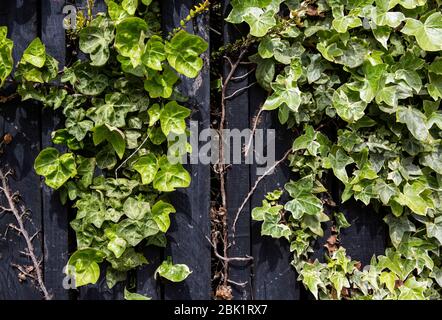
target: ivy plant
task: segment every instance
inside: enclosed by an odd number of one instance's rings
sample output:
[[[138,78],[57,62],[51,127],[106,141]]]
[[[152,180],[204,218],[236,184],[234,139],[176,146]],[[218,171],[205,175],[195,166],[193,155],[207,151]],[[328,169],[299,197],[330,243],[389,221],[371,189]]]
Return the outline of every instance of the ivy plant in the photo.
[[[50,188],[59,190],[63,204],[70,200],[77,214],[70,224],[76,233],[77,250],[70,256],[66,272],[74,278],[77,287],[98,282],[100,275],[100,263],[107,262],[106,280],[109,288],[126,278],[126,272],[147,263],[141,249],[146,246],[166,246],[165,234],[170,227],[170,216],[176,209],[168,202],[166,193],[189,186],[191,179],[189,174],[180,163],[170,163],[166,153],[173,143],[167,140],[169,134],[186,134],[186,122],[191,110],[181,105],[183,95],[175,88],[181,76],[195,78],[204,64],[200,56],[209,46],[203,39],[180,28],[168,35],[161,34],[159,18],[159,3],[155,1],[115,1],[107,0],[107,11],[84,21],[77,33],[78,45],[83,55],[81,59],[59,71],[57,61],[47,53],[44,45],[38,37],[30,43],[17,65],[14,76],[18,84],[18,92],[23,100],[32,99],[40,102],[47,107],[61,110],[65,118],[64,127],[52,132],[52,142],[60,147],[43,149],[35,161],[35,170]],[[7,38],[7,27],[0,27],[0,80],[2,85],[12,70],[12,41]],[[172,281],[183,281],[191,272],[188,267],[167,260],[158,268],[158,274]],[[125,289],[125,299],[148,299]],[[205,8],[199,5],[197,11],[204,12]]]
[[[280,122],[293,129],[295,137],[288,163],[293,172],[293,178],[285,184],[284,191],[289,201],[281,201],[282,189],[269,193],[261,206],[253,209],[251,218],[262,223],[261,235],[288,239],[293,257],[292,263],[305,287],[318,299],[437,299],[441,297],[442,275],[441,267],[442,227],[441,192],[442,180],[441,117],[440,104],[442,96],[442,17],[440,1],[365,0],[361,1],[345,0],[259,0],[237,1],[231,0],[232,9],[226,20],[231,23],[246,23],[250,28],[249,41],[256,44],[256,53],[249,58],[257,65],[255,74],[258,82],[269,93],[262,109],[276,111]],[[352,199],[370,208],[371,214],[381,215],[389,230],[390,241],[384,255],[375,256],[367,266],[350,258],[339,238],[339,231],[351,226],[334,202],[343,203]],[[313,244],[324,236],[325,221],[332,222],[332,235],[326,242],[328,253],[323,261],[312,260]],[[337,179],[343,188],[339,199],[333,199],[326,187],[331,179]]]

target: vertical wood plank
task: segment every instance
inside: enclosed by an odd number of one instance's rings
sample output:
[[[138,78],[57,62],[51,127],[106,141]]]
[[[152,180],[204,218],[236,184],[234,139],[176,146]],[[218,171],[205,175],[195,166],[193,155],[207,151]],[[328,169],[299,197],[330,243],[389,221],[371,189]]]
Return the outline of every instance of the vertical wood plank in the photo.
[[[12,143],[5,148],[5,153],[0,156],[0,164],[3,168],[8,167],[14,170],[15,175],[9,179],[11,190],[18,191],[25,205],[30,211],[29,219],[24,224],[31,234],[42,229],[41,216],[41,183],[33,168],[33,162],[40,149],[40,107],[31,102],[20,102],[19,98],[1,105],[0,112],[0,134],[10,133],[13,137]],[[25,242],[13,230],[9,230],[7,236],[3,237],[9,223],[15,223],[14,219],[8,214],[0,216],[0,299],[41,299],[41,295],[29,279],[20,284],[17,275],[17,270],[12,267],[12,263],[24,266],[32,264],[29,260],[18,252],[25,249]],[[15,63],[20,59],[23,51],[37,35],[37,0],[5,0],[0,2],[0,25],[8,25],[8,35],[14,42],[13,56]],[[34,240],[35,252],[37,256],[42,256],[42,237],[41,233]]]
[[[265,236],[261,236],[261,229],[262,223],[253,221],[251,233],[252,241],[252,254],[254,258],[253,267],[253,299],[260,299],[296,300],[300,299],[301,284],[296,280],[297,276],[295,270],[291,265],[292,255],[289,250],[289,244],[287,240],[283,239],[275,239]],[[263,151],[268,155],[269,149],[275,147],[275,161],[281,159],[286,152],[291,146],[294,136],[286,127],[280,124],[276,112],[270,112],[264,111],[259,119],[257,128],[263,130],[264,138],[268,135],[266,129],[274,129],[276,133],[274,142],[270,141],[266,138],[267,148]],[[250,201],[251,209],[262,205],[262,201],[266,193],[278,189],[283,190],[285,183],[289,181],[291,177],[290,170],[286,164],[282,164],[276,168],[272,174],[264,178],[258,186]],[[255,86],[249,90],[250,102],[250,118],[254,120],[265,99],[265,92],[260,86]],[[257,165],[255,160],[250,172],[252,186],[259,177],[257,170]],[[267,167],[273,164],[268,162]]]
[[[361,261],[363,266],[369,264],[373,255],[377,255],[384,254],[387,245],[388,233],[388,229],[386,225],[382,220],[382,214],[374,212],[374,209],[369,206],[367,207],[359,202],[356,202],[353,198],[340,206],[341,212],[343,212],[351,226],[341,231],[341,242],[347,253],[352,259]]]
[[[62,205],[59,198],[59,193],[54,191],[43,183],[42,193],[44,233],[45,282],[48,289],[55,299],[69,299],[69,291],[63,288],[63,280],[64,276],[63,269],[67,263],[68,259],[68,232],[69,224],[67,207]],[[41,38],[46,47],[47,53],[57,59],[59,63],[59,70],[62,70],[65,64],[66,51],[65,40],[65,31],[63,27],[63,20],[64,16],[62,12],[65,4],[65,0],[58,0],[48,1],[46,0],[41,2]],[[61,152],[66,151],[66,148],[61,149],[52,143],[51,136],[51,132],[63,126],[64,121],[60,111],[56,111],[49,109],[43,109],[41,113],[42,115],[42,123],[41,144],[42,148],[51,147],[57,147]]]
[[[233,228],[233,224],[237,211],[250,189],[250,165],[245,163],[243,153],[241,147],[241,152],[242,164],[233,164],[227,169],[226,178],[227,213],[229,242],[231,245],[228,251],[229,257],[238,257],[251,256],[250,217],[250,206],[249,202],[243,209],[237,221],[234,233]],[[226,129],[242,131],[249,128],[249,98],[248,91],[247,90],[226,101]],[[231,261],[229,265],[229,279],[238,283],[242,283],[242,286],[231,284],[232,289],[233,299],[238,300],[247,300],[251,298],[251,263],[248,261],[244,262],[238,261]],[[232,43],[241,38],[241,32],[237,27],[224,22],[223,31],[224,45]],[[227,97],[239,89],[248,86],[249,81],[246,76],[244,79],[236,81],[230,81],[226,90]],[[245,74],[249,69],[248,67],[239,65],[234,76],[240,76]],[[229,1],[224,1],[223,15],[226,17],[230,10]],[[230,72],[230,64],[224,59],[224,77]],[[231,145],[230,150],[230,161],[232,161],[234,151]],[[242,138],[241,146],[244,146],[247,142],[248,138]],[[247,62],[247,56],[242,59]],[[230,60],[235,61],[234,55]],[[232,138],[229,143],[232,144]]]
[[[168,243],[165,254],[172,257],[174,263],[186,263],[193,272],[186,280],[181,283],[176,284],[168,282],[164,282],[164,298],[168,300],[173,299],[209,299],[211,294],[211,250],[210,245],[206,238],[210,233],[209,209],[210,193],[210,165],[192,164],[187,166],[192,179],[190,187],[175,192],[169,196],[177,211],[172,217],[171,227],[168,233]],[[191,120],[198,121],[198,127],[200,131],[205,128],[209,128],[210,114],[210,87],[209,64],[209,52],[207,51],[203,54],[204,66],[200,74],[194,79],[190,79],[183,77],[179,89],[190,99],[184,104],[192,109]],[[161,2],[162,6],[163,31],[165,35],[179,25],[180,20],[186,17],[192,7],[201,2],[197,0],[170,0]],[[187,31],[199,35],[209,42],[209,19],[208,14],[203,14],[187,25]]]

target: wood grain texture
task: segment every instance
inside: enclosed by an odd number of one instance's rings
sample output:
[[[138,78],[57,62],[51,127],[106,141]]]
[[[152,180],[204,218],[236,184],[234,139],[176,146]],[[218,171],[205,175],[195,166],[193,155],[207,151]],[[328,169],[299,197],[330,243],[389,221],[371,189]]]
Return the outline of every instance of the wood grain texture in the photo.
[[[228,251],[229,257],[240,257],[251,256],[250,211],[250,202],[245,206],[236,223],[235,230],[233,232],[233,224],[236,216],[236,212],[246,196],[250,188],[250,165],[246,164],[242,150],[249,139],[246,137],[241,137],[241,150],[233,150],[233,139],[230,139],[229,149],[230,159],[227,158],[227,151],[225,151],[226,159],[227,163],[232,163],[235,152],[241,154],[241,164],[234,163],[228,167],[226,175],[226,184],[228,231],[230,247]],[[245,129],[247,130],[250,126],[249,119],[249,95],[247,89],[225,101],[226,111],[226,129],[235,130],[238,134]],[[231,284],[233,297],[236,300],[246,300],[250,299],[252,295],[251,272],[251,261],[232,261],[229,265],[229,279],[242,284],[242,286]],[[241,38],[245,31],[229,24],[225,23],[223,27],[223,38],[225,45],[232,43]],[[249,85],[249,79],[246,77],[241,80],[230,81],[226,90],[226,96],[230,95],[236,91]],[[239,65],[233,77],[244,75],[250,69],[246,66]],[[230,71],[230,63],[224,58],[224,78]],[[227,16],[230,9],[228,1],[224,1],[224,16]],[[233,54],[230,58],[235,64],[237,54]],[[243,60],[247,62],[247,53]]]
[[[5,148],[5,152],[0,158],[2,168],[8,167],[14,170],[15,175],[8,180],[12,191],[18,191],[23,202],[30,211],[29,219],[27,219],[25,225],[31,235],[36,231],[42,229],[42,211],[40,178],[36,174],[33,168],[33,162],[40,149],[40,107],[34,103],[28,102],[20,102],[20,99],[16,99],[0,106],[0,134],[10,133],[13,137],[12,143]],[[9,214],[0,217],[0,282],[0,299],[41,299],[42,297],[30,280],[19,283],[16,269],[12,268],[11,263],[27,266],[32,263],[18,252],[25,249],[25,242],[13,230],[9,230],[7,236],[3,237],[9,223],[16,222]],[[32,0],[0,1],[0,25],[8,25],[8,36],[14,40],[13,58],[16,63],[21,57],[23,51],[37,35],[37,0]],[[37,256],[42,256],[42,238],[40,233],[34,240],[35,252]]]
[[[187,169],[190,173],[192,180],[190,187],[178,190],[169,196],[177,211],[172,217],[171,226],[167,234],[168,242],[165,255],[173,257],[173,263],[186,263],[193,272],[184,282],[176,284],[168,282],[164,282],[164,296],[165,300],[176,299],[209,299],[211,294],[211,250],[210,245],[206,238],[210,233],[209,211],[210,191],[210,169],[209,165],[196,164],[198,165],[186,165]],[[210,126],[210,101],[209,50],[202,55],[204,62],[203,70],[194,80],[183,77],[178,89],[190,99],[184,104],[192,109],[191,120],[198,121],[199,131]],[[165,35],[178,25],[180,20],[186,17],[192,7],[201,2],[196,0],[171,0],[162,2],[163,31]],[[199,35],[209,42],[208,15],[203,14],[187,25],[187,31]]]
[[[68,232],[69,226],[67,206],[62,205],[59,198],[59,194],[42,182],[42,195],[43,213],[45,266],[44,271],[45,283],[54,299],[61,300],[69,299],[69,291],[63,288],[63,280],[65,276],[63,270],[68,260]],[[52,1],[42,1],[41,6],[41,38],[46,47],[47,53],[55,58],[59,63],[59,71],[64,68],[66,55],[65,30],[63,27],[63,8],[65,4],[65,0],[56,0]],[[41,114],[41,148],[56,147],[62,152],[67,150],[52,143],[51,132],[63,126],[64,122],[63,117],[60,110],[54,112],[52,109],[42,109]]]

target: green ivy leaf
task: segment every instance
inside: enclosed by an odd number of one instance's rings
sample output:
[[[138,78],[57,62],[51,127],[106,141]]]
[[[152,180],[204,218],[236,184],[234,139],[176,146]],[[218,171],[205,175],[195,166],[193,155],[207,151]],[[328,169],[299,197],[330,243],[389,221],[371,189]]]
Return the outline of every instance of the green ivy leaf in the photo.
[[[44,65],[46,61],[46,50],[44,45],[41,41],[40,38],[35,38],[24,51],[23,54],[21,62],[24,63],[28,63],[38,68],[42,68]]]
[[[144,65],[154,70],[162,71],[162,61],[166,60],[166,55],[163,41],[162,41],[161,37],[155,35],[150,38],[146,44],[145,50],[141,58]]]
[[[414,224],[409,220],[407,216],[395,217],[390,214],[385,217],[384,220],[387,224],[389,228],[390,239],[391,239],[393,245],[397,248],[401,242],[401,241],[405,232],[412,232],[416,231]]]
[[[169,214],[171,213],[175,213],[176,211],[174,207],[170,204],[161,200],[157,201],[152,208],[152,213],[153,219],[157,224],[160,231],[165,233],[169,229],[170,223],[170,219]]]
[[[40,152],[35,161],[34,166],[36,173],[45,177],[45,182],[50,188],[57,189],[63,185],[69,178],[73,178],[77,173],[76,165],[74,155],[71,153],[66,153],[60,156],[58,150],[54,148],[46,148]]]
[[[119,129],[106,124],[101,126],[94,128],[93,137],[93,141],[95,145],[97,145],[106,140],[110,143],[120,159],[122,159],[125,151],[126,146],[125,137],[124,133]]]
[[[192,272],[187,265],[183,264],[173,264],[172,261],[171,257],[168,257],[167,260],[163,261],[161,265],[159,266],[155,272],[155,278],[158,273],[161,277],[162,277],[170,281],[175,282],[180,282],[186,279]]]
[[[401,193],[394,199],[400,204],[409,207],[413,212],[419,215],[425,216],[428,209],[434,208],[433,202],[429,199],[422,196],[422,194],[425,190],[425,186],[422,186],[420,183],[416,182],[412,184],[405,184],[404,187],[403,193]]]
[[[153,187],[159,191],[165,192],[169,192],[173,191],[177,188],[184,188],[190,185],[191,178],[189,174],[183,167],[181,164],[172,164],[168,162],[166,158],[162,158],[159,165],[160,169],[155,176],[153,183]]]
[[[142,19],[137,17],[128,17],[120,22],[116,27],[115,46],[121,56],[129,58],[134,68],[141,64],[141,58],[145,49],[144,40],[148,31],[148,27],[146,22]]]
[[[429,137],[429,132],[427,126],[426,127],[427,120],[426,116],[419,110],[411,106],[407,108],[401,107],[397,110],[396,117],[398,122],[406,124],[407,128],[416,139],[422,141],[426,141]]]
[[[190,34],[183,30],[178,31],[171,40],[172,41],[166,43],[165,49],[170,66],[180,73],[187,77],[194,78],[196,77],[203,66],[203,60],[198,56],[208,49],[208,43],[198,36]]]
[[[4,82],[11,72],[13,68],[13,59],[12,57],[13,41],[7,38],[7,27],[1,25],[0,30],[0,87],[2,87]]]
[[[134,15],[136,10],[138,6],[138,0],[124,0],[121,2],[121,6],[131,15]]]
[[[136,170],[141,176],[142,184],[148,184],[152,182],[159,168],[158,162],[156,157],[153,153],[149,153],[149,154],[140,157],[134,162],[132,166],[134,170]]]
[[[189,116],[191,112],[189,109],[179,105],[176,101],[169,101],[163,108],[159,117],[161,125],[161,128],[165,136],[167,136],[171,133],[177,134],[181,134],[185,133],[186,127],[185,119]]]
[[[145,296],[141,294],[129,292],[126,287],[124,290],[124,299],[127,300],[150,300],[153,298]]]
[[[442,246],[442,216],[439,216],[435,218],[433,223],[430,222],[426,223],[426,228],[428,237],[433,237],[437,239],[440,245],[441,244]]]
[[[163,72],[161,74],[153,70],[149,70],[147,79],[144,82],[144,89],[148,92],[150,97],[153,98],[163,97],[164,98],[170,98],[173,92],[173,85],[177,82],[179,78],[175,72],[169,67],[165,67]]]
[[[91,21],[90,25],[80,30],[79,38],[79,46],[81,51],[90,55],[91,61],[92,59],[91,65],[96,66],[102,66],[108,61],[110,54],[109,47],[114,38],[114,28],[111,22],[105,17],[100,15]]]
[[[102,262],[105,255],[102,251],[92,248],[83,248],[85,249],[80,249],[73,253],[69,259],[67,269],[67,274],[71,276],[75,279],[75,286],[78,287],[88,284],[93,284],[97,282],[99,278],[100,274],[100,269],[98,263]]]
[[[149,203],[144,201],[138,200],[132,197],[128,197],[130,198],[127,198],[123,205],[123,210],[126,216],[134,220],[140,220],[142,219],[151,212],[151,209]]]

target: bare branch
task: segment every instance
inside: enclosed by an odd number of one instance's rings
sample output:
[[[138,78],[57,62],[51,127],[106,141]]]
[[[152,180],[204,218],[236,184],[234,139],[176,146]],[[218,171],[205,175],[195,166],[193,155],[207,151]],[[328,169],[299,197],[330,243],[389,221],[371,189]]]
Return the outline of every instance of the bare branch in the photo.
[[[132,157],[138,153],[138,152],[147,141],[149,137],[149,135],[146,136],[146,137],[132,154],[130,154],[115,170],[115,177],[117,180],[118,176],[118,172]]]
[[[233,77],[230,79],[233,81],[237,81],[242,80],[246,78],[248,76],[253,72],[255,71],[255,68],[253,68],[244,74],[239,76]]]
[[[244,152],[244,156],[247,157],[249,153],[251,145],[253,141],[253,137],[255,133],[257,127],[261,114],[264,110],[263,110],[262,106],[261,106],[256,117],[255,118],[253,124],[252,131],[249,138],[247,145],[245,147]]]
[[[22,252],[26,255],[31,259],[33,267],[35,271],[35,279],[38,284],[39,289],[42,291],[45,300],[49,300],[52,298],[47,289],[44,283],[43,278],[42,272],[40,266],[42,260],[38,261],[34,248],[31,237],[26,229],[22,218],[23,212],[17,208],[17,202],[19,199],[16,192],[12,193],[9,187],[7,179],[8,174],[13,171],[9,171],[5,174],[1,168],[0,171],[0,182],[2,187],[2,191],[6,199],[9,206],[9,209],[14,216],[16,220],[17,226],[11,224],[10,227],[19,231],[26,243],[26,248],[27,252]],[[25,274],[23,271],[19,270]]]
[[[258,82],[254,82],[245,87],[239,89],[234,92],[230,95],[226,97],[225,96],[225,100],[228,100],[234,97],[238,94],[242,92],[247,90],[256,84]]]
[[[236,228],[236,224],[240,214],[244,207],[247,203],[255,191],[260,182],[267,176],[280,164],[284,161],[286,160],[286,159],[292,151],[291,147],[283,156],[281,159],[276,162],[264,172],[264,174],[259,177],[243,201],[241,205],[238,209],[234,220],[232,228],[233,232],[233,236],[234,238]]]

